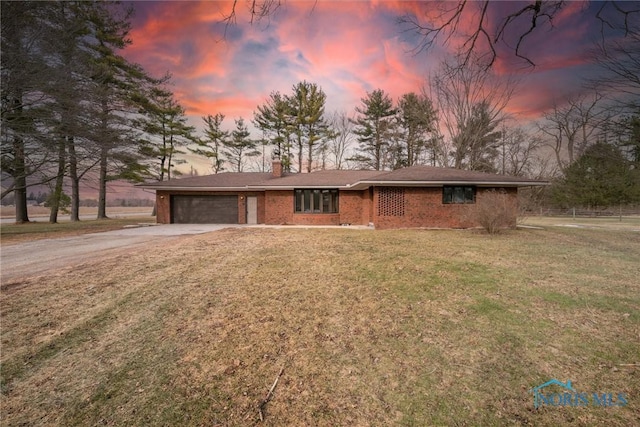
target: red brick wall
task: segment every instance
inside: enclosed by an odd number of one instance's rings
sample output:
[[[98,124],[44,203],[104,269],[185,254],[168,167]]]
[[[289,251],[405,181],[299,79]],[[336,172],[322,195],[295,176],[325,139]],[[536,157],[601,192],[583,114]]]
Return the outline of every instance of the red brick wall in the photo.
[[[404,216],[380,216],[378,210],[379,186],[373,190],[373,199],[370,199],[370,190],[356,191],[340,191],[339,214],[294,214],[294,190],[256,192],[180,192],[156,191],[157,223],[170,223],[170,194],[205,195],[219,195],[238,194],[238,220],[240,224],[246,224],[246,196],[254,196],[258,197],[258,223],[275,225],[284,224],[319,225],[338,225],[343,224],[366,225],[371,221],[378,229],[423,227],[434,228],[465,228],[478,226],[473,217],[474,204],[442,204],[442,187],[424,188],[405,188]],[[505,188],[507,192],[517,207],[517,188]],[[489,189],[477,188],[476,201]],[[516,219],[515,214],[512,222],[515,227]]]
[[[339,198],[339,211],[340,213],[339,224],[367,225],[369,221],[368,216],[369,207],[368,194],[368,190],[362,191],[340,191]]]
[[[265,214],[264,223],[272,225],[293,224],[293,213],[294,209],[293,190],[286,190],[282,191],[265,191]]]
[[[156,219],[157,223],[168,224],[171,220],[170,216],[171,210],[170,203],[171,195],[238,195],[238,224],[246,224],[246,196],[257,196],[257,223],[264,223],[265,219],[265,197],[264,192],[200,192],[178,191],[172,191],[158,190],[156,193]]]
[[[380,229],[426,227],[431,228],[466,228],[475,227],[479,225],[473,217],[476,204],[442,204],[442,187],[424,188],[405,188],[404,207],[404,216],[381,216],[378,210],[378,203],[380,187],[374,189],[373,207],[375,227]],[[517,206],[517,188],[507,188],[505,190]],[[481,199],[484,193],[490,189],[487,188],[477,188],[476,202]],[[514,215],[513,226],[517,219]]]
[[[339,198],[339,214],[322,214],[294,213],[294,190],[286,190],[284,191],[266,191],[265,199],[267,205],[265,217],[265,223],[274,225],[279,224],[314,225],[368,224],[369,220],[368,209],[369,211],[368,191],[340,191]]]
[[[321,213],[323,214],[294,213],[292,219],[292,223],[296,225],[340,225],[340,214],[329,214]]]

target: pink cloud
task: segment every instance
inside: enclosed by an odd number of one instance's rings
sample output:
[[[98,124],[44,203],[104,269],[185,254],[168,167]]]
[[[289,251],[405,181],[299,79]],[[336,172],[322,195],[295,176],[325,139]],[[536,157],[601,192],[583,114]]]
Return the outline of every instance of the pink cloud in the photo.
[[[442,8],[451,9],[456,3],[389,1],[357,2],[287,2],[267,21],[249,25],[244,2],[239,0],[237,26],[228,27],[227,39],[223,39],[224,25],[220,23],[221,17],[230,10],[232,2],[177,2],[135,3],[148,14],[135,21],[131,35],[135,43],[125,51],[128,58],[141,64],[156,76],[170,70],[174,77],[176,95],[196,122],[200,115],[221,112],[229,117],[243,116],[250,121],[256,108],[274,89],[288,94],[295,83],[304,79],[319,84],[328,95],[327,112],[336,109],[351,112],[368,91],[381,88],[397,100],[403,93],[420,90],[430,69],[435,68],[443,54],[465,40],[464,34],[473,30],[479,4],[470,1],[459,24],[460,33],[453,36],[448,47],[416,55],[409,54],[418,39],[414,33],[404,33],[396,23],[397,16],[413,13],[421,23],[443,20]],[[538,60],[534,70],[524,68],[507,57],[502,45],[494,71],[499,75],[520,74],[525,81],[509,108],[525,117],[534,117],[560,92],[574,90],[576,78],[563,70],[582,70],[589,59],[583,53],[591,23],[580,21],[579,13],[584,4],[569,2],[556,18],[554,31],[542,27],[526,41],[523,52]],[[496,26],[504,14],[522,7],[522,3],[496,2],[490,4],[489,25]]]

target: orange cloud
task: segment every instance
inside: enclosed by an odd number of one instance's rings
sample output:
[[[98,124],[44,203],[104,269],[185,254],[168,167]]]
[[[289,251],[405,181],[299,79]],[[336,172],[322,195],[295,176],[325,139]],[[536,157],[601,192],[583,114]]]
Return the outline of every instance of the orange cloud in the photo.
[[[237,2],[237,24],[225,29],[221,17],[229,12],[233,2],[227,1],[133,3],[140,12],[131,33],[134,44],[125,51],[128,58],[142,65],[157,77],[170,70],[174,77],[176,96],[185,107],[193,122],[199,122],[199,116],[221,112],[230,118],[242,116],[250,121],[254,110],[274,89],[288,94],[295,83],[304,79],[319,84],[327,94],[327,111],[338,110],[352,111],[366,93],[378,88],[384,90],[397,100],[403,93],[420,90],[430,69],[435,68],[442,57],[464,41],[477,24],[479,3],[468,2],[459,24],[457,33],[451,37],[447,46],[415,55],[410,53],[420,39],[418,35],[397,24],[397,16],[414,15],[420,24],[441,23],[450,15],[442,14],[458,3],[452,2],[373,1],[369,2],[287,2],[267,20],[249,26],[244,0]],[[577,46],[584,46],[593,23],[578,20],[583,3],[569,2],[556,18],[554,32],[545,25],[529,37],[523,47],[523,52],[532,57],[538,65],[533,71],[508,55],[509,45],[500,45],[494,70],[500,77],[518,73],[525,82],[508,108],[524,117],[533,117],[549,105],[551,99],[576,86],[575,77],[562,72],[568,69],[582,70],[588,59]],[[489,8],[488,25],[494,28],[503,16],[522,7],[523,3],[509,2],[491,2]]]

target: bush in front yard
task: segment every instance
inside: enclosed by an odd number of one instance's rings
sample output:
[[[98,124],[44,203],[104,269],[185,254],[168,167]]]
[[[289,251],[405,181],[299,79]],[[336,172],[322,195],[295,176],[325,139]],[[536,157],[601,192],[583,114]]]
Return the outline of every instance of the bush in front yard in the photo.
[[[481,194],[476,200],[475,221],[490,234],[496,234],[506,228],[514,228],[517,215],[517,201],[512,198],[504,190],[489,190]]]

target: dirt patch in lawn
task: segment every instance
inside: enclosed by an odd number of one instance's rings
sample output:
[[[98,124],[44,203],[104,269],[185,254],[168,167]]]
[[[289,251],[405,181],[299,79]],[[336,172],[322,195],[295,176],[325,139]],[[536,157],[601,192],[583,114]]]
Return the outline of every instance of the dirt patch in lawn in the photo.
[[[4,422],[11,425],[251,425],[259,422],[261,409],[265,425],[556,425],[560,424],[625,426],[640,423],[640,286],[637,280],[640,261],[640,236],[619,231],[556,229],[524,230],[493,237],[474,231],[414,231],[263,229],[234,229],[173,240],[136,252],[40,277],[20,278],[22,285],[2,292],[2,407]],[[553,378],[572,381],[577,391],[625,394],[628,405],[608,407],[533,407],[531,388]],[[260,405],[284,366],[269,403]]]

